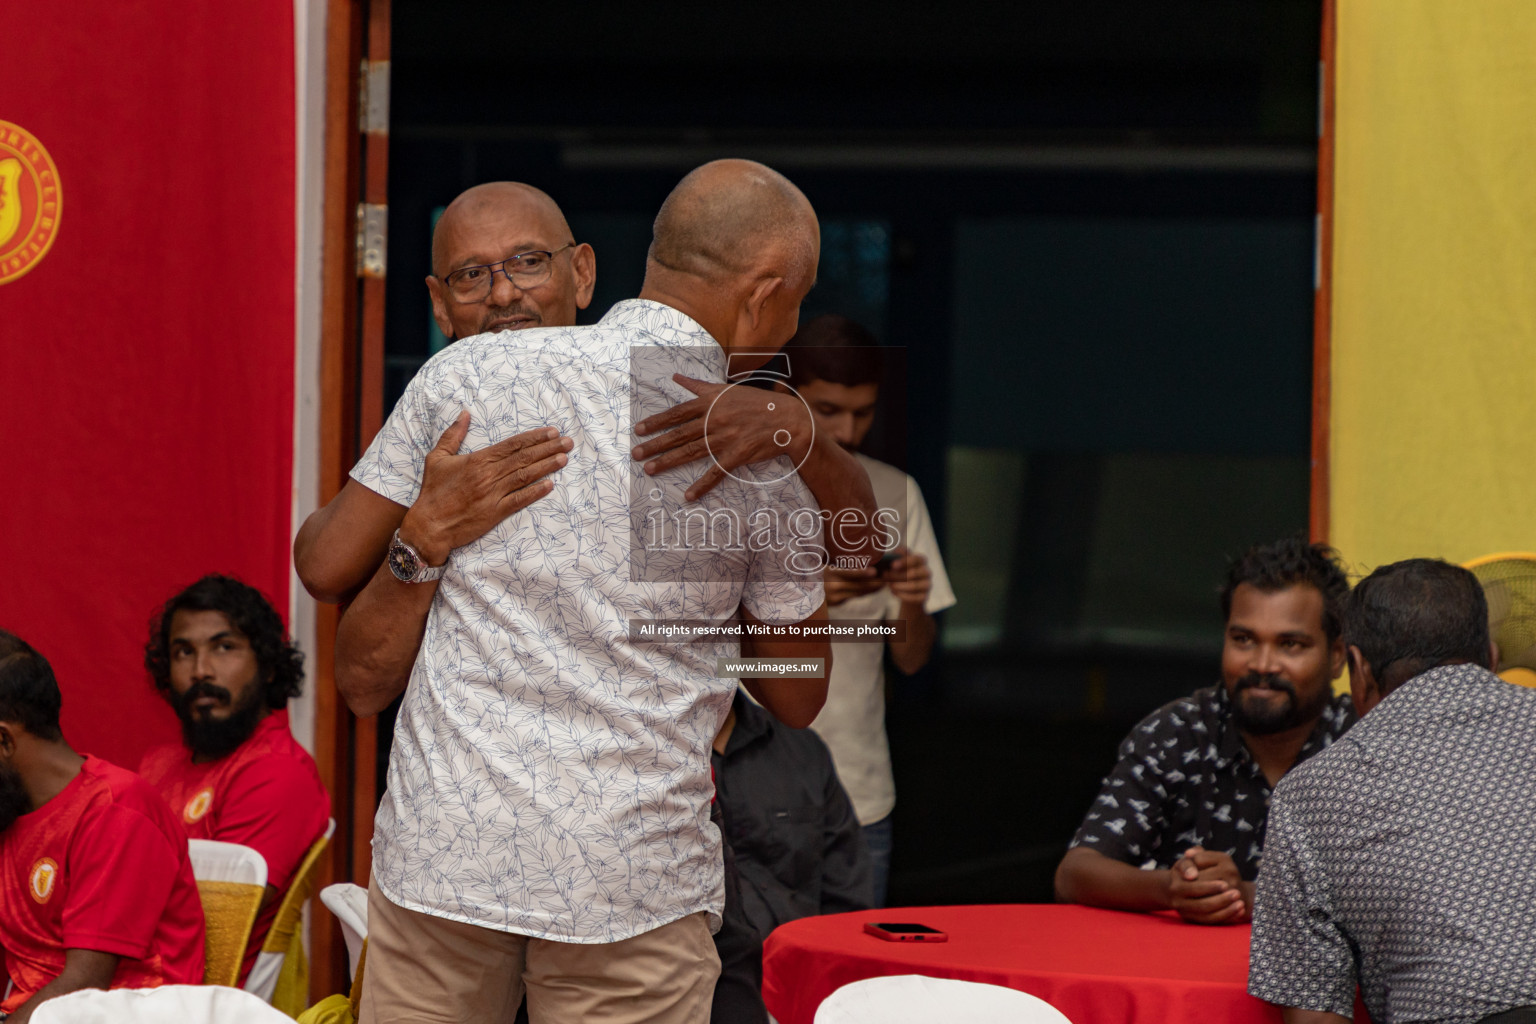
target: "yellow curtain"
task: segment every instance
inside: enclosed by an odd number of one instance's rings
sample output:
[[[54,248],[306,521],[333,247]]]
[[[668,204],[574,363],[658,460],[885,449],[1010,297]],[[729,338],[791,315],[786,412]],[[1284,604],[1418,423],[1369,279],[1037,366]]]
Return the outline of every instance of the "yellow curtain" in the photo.
[[[1330,503],[1331,539],[1350,563],[1361,570],[1420,554],[1461,560],[1497,550],[1536,550],[1536,4],[1528,0],[1339,0],[1337,8]]]

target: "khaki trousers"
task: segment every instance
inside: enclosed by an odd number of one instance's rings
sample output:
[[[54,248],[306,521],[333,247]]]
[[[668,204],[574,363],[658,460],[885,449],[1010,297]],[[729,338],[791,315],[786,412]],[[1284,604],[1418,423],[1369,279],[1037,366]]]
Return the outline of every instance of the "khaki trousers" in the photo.
[[[704,912],[698,913],[623,941],[599,944],[579,944],[540,939],[443,919],[398,907],[370,884],[367,952],[359,1024],[511,1024],[526,991],[530,1024],[709,1024],[712,994],[721,967]]]

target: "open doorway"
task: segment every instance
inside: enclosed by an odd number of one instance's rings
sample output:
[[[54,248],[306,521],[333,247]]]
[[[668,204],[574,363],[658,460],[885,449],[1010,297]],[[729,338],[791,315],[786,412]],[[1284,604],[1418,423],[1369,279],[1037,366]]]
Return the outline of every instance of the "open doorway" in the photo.
[[[806,311],[850,314],[905,353],[910,382],[900,459],[924,489],[957,594],[932,665],[892,693],[890,730],[899,793],[892,903],[1048,900],[1050,871],[1131,721],[1214,677],[1221,630],[1213,593],[1226,559],[1251,543],[1306,529],[1316,181],[1316,65],[1321,3],[1277,1],[1217,12],[1196,3],[1099,5],[1095,20],[1066,9],[1038,12],[970,1],[935,14],[928,5],[865,3],[758,9],[683,4],[666,12],[615,3],[516,11],[486,8],[463,20],[421,0],[393,0],[389,178],[390,272],[385,291],[381,407],[386,410],[437,345],[424,286],[434,214],[464,187],[491,179],[525,180],[551,193],[598,256],[598,288],[589,319],[638,291],[653,212],[683,172],[716,155],[755,156],[791,176],[815,203],[824,227],[823,278]],[[379,724],[379,792],[390,729]]]

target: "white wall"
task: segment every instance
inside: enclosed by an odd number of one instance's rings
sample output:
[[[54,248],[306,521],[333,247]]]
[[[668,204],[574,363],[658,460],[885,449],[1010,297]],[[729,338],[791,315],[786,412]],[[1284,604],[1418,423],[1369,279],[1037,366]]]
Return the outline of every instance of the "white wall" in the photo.
[[[296,224],[294,444],[291,529],[294,533],[318,503],[321,299],[326,16],[326,0],[294,0],[296,103]],[[290,702],[292,730],[299,742],[313,753],[315,722],[314,702],[316,633],[315,604],[291,571],[289,601],[291,632],[306,654],[309,681],[302,697]]]

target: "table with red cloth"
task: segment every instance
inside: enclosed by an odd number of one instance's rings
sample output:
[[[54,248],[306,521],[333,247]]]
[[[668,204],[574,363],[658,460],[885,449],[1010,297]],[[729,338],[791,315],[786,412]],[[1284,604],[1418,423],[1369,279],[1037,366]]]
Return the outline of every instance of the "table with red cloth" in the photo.
[[[1203,1020],[1234,1024],[1275,1024],[1281,1020],[1280,1010],[1246,994],[1250,925],[1203,926],[1186,923],[1171,913],[1139,914],[1069,905],[997,905],[890,909],[804,918],[777,928],[764,943],[764,995],[767,1009],[782,1024],[812,1024],[819,1003],[842,985],[877,976],[916,974],[989,983],[1020,990],[1044,999],[1077,1024],[1175,1024]],[[864,933],[865,922],[917,922],[949,933],[945,943],[892,942]]]

